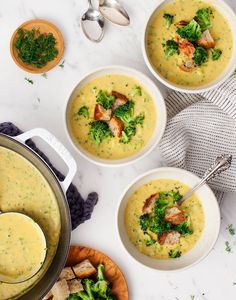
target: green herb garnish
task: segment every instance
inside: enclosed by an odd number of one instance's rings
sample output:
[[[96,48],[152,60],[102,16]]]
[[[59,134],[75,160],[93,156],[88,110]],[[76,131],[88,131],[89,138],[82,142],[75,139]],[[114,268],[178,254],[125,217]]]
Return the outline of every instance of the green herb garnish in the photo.
[[[28,78],[25,77],[24,79],[29,83],[33,85],[34,83],[32,79]]]
[[[232,250],[232,247],[230,245],[228,241],[226,241],[225,244],[225,252],[226,250],[229,254]]]
[[[168,253],[169,257],[174,259],[177,258],[181,257],[182,252],[178,250],[175,250],[171,249]]]
[[[233,224],[229,224],[231,225],[228,225],[226,229],[229,231],[230,235],[235,235],[235,227],[234,229]]]
[[[63,60],[58,66],[63,69],[65,65],[63,64],[65,64],[65,60]]]
[[[218,49],[211,49],[212,56],[212,60],[214,61],[218,60],[221,56],[222,54],[222,50]]]
[[[52,33],[42,33],[37,29],[33,29],[29,31],[21,28],[17,31],[17,36],[15,41],[14,46],[17,52],[19,58],[26,64],[31,65],[35,67],[40,68],[44,67],[47,63],[53,60],[57,57],[58,53],[56,46],[56,40]]]
[[[174,16],[167,13],[164,13],[163,17],[165,21],[166,28],[169,29],[171,25],[173,22]]]
[[[81,116],[86,117],[84,118],[89,118],[89,110],[87,106],[84,106],[80,107],[80,108],[78,112],[78,115]]]
[[[42,73],[44,74],[40,75],[46,79],[48,78],[48,77],[47,73]]]

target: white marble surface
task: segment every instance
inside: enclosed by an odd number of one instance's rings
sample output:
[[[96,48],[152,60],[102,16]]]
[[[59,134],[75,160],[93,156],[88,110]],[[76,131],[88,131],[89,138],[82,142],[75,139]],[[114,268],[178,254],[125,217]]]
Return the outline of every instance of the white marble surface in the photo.
[[[156,272],[146,269],[133,261],[126,253],[119,242],[115,228],[115,214],[120,194],[127,184],[144,171],[163,165],[158,148],[148,157],[132,166],[119,169],[109,169],[97,167],[81,158],[72,148],[66,137],[63,121],[64,105],[71,90],[83,74],[95,68],[110,64],[121,64],[134,67],[150,75],[143,61],[140,45],[143,25],[149,13],[159,0],[122,0],[130,14],[132,22],[130,28],[124,28],[108,25],[105,39],[99,44],[94,44],[85,39],[81,31],[79,22],[81,15],[86,10],[86,0],[12,0],[6,1],[0,0],[0,113],[0,121],[11,121],[18,125],[21,129],[26,130],[36,127],[45,127],[58,137],[68,148],[74,156],[78,165],[78,171],[75,181],[83,196],[95,189],[99,193],[100,199],[95,209],[92,219],[78,228],[72,235],[72,242],[93,247],[105,252],[119,264],[125,275],[129,286],[131,300],[197,300],[201,299],[216,300],[236,300],[236,269],[236,236],[230,236],[226,229],[227,224],[232,223],[236,225],[236,203],[234,195],[229,195],[222,206],[222,223],[220,236],[213,250],[207,258],[196,266],[186,271],[168,274]],[[48,73],[47,79],[39,75],[28,74],[17,67],[11,59],[9,49],[9,43],[12,32],[23,22],[32,18],[41,18],[51,20],[61,29],[65,39],[66,50],[64,55],[65,63],[64,69],[57,67]],[[227,239],[232,246],[232,253],[226,253],[224,244]],[[236,10],[236,4],[235,0],[226,1]],[[33,86],[24,80],[27,76],[34,81]],[[58,160],[54,161],[60,168]],[[40,146],[46,150],[45,145]]]

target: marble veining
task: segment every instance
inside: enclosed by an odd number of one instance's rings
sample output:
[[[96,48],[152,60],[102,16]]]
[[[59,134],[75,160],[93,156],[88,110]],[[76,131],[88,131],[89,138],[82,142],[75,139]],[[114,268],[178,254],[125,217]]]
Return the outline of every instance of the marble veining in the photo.
[[[185,271],[167,274],[143,268],[129,257],[119,242],[116,227],[116,211],[119,197],[127,184],[137,176],[150,169],[165,165],[158,148],[153,151],[149,156],[134,165],[122,168],[108,169],[96,166],[86,161],[76,153],[66,137],[64,125],[64,107],[70,92],[83,75],[95,68],[111,64],[121,64],[136,68],[152,77],[146,66],[142,57],[141,46],[144,25],[150,11],[158,4],[159,0],[121,0],[130,14],[132,24],[127,28],[107,24],[105,39],[99,44],[91,43],[83,36],[80,25],[80,17],[87,7],[87,0],[29,0],[7,1],[0,0],[0,89],[1,93],[0,102],[0,121],[12,121],[22,129],[26,130],[36,127],[44,127],[53,133],[61,140],[74,156],[78,165],[78,171],[75,182],[84,196],[89,192],[96,189],[100,196],[100,200],[94,212],[92,219],[79,227],[72,235],[72,242],[97,248],[112,257],[120,266],[126,276],[129,286],[131,300],[236,300],[236,236],[231,236],[226,229],[227,225],[232,223],[236,227],[236,206],[235,195],[227,195],[221,208],[222,214],[222,222],[220,236],[213,250],[206,259],[199,264]],[[50,20],[60,28],[65,39],[64,69],[58,66],[53,70],[47,73],[47,78],[40,75],[31,75],[18,68],[11,59],[9,49],[10,38],[15,28],[25,21],[32,18],[41,18]],[[64,171],[64,166],[52,155],[54,163]],[[230,243],[232,250],[229,254],[225,249],[226,240]],[[231,5],[236,12],[236,0],[226,0]],[[51,151],[46,148],[44,144],[38,143],[50,156]],[[25,78],[33,79],[33,84],[28,83]],[[158,86],[165,91],[162,85],[155,81]]]

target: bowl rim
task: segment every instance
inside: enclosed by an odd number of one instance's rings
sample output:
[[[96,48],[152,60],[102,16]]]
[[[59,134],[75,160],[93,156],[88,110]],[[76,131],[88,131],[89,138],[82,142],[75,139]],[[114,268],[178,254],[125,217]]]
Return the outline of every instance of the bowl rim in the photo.
[[[115,168],[126,166],[136,162],[142,159],[151,153],[156,147],[160,142],[164,134],[166,128],[167,120],[167,110],[165,102],[164,97],[161,91],[155,83],[149,76],[142,72],[134,68],[121,65],[109,65],[93,69],[80,77],[80,78],[70,91],[69,95],[66,99],[65,105],[63,110],[64,118],[64,124],[66,135],[74,149],[85,159],[90,162],[98,166],[111,168],[112,167],[117,167]],[[71,96],[83,80],[90,76],[100,72],[112,70],[117,69],[127,73],[126,76],[133,76],[137,81],[141,81],[135,77],[135,73],[139,76],[144,78],[153,85],[160,95],[160,99],[157,100],[161,102],[162,110],[162,127],[160,131],[159,136],[147,150],[142,154],[134,158],[131,156],[116,160],[100,159],[93,155],[89,156],[86,150],[83,152],[80,148],[76,146],[71,137],[69,129],[67,123],[67,111]],[[157,120],[155,129],[157,127],[158,122]],[[115,73],[114,70],[110,73]],[[125,159],[128,161],[121,161]],[[138,155],[138,151],[135,155]],[[140,151],[143,149],[141,147]],[[154,106],[157,107],[157,105]]]
[[[180,171],[185,173],[186,175],[190,175],[197,180],[201,179],[195,174],[191,172],[181,168],[173,167],[159,167],[147,171],[138,176],[133,179],[129,185],[125,187],[119,198],[119,200],[116,209],[116,228],[117,234],[119,238],[119,242],[122,246],[126,253],[137,263],[146,268],[153,271],[167,273],[173,273],[186,270],[198,264],[208,256],[212,250],[217,241],[219,237],[221,222],[221,218],[220,207],[215,195],[209,185],[205,183],[205,187],[207,187],[208,191],[212,195],[215,200],[217,216],[217,220],[215,220],[217,229],[217,233],[213,241],[206,252],[194,262],[186,266],[174,269],[163,270],[148,266],[137,259],[128,251],[122,240],[122,239],[119,227],[119,218],[120,208],[126,194],[139,180],[143,179],[149,175],[154,174],[161,171],[178,172]],[[189,252],[191,252],[192,248]]]
[[[212,90],[216,88],[228,79],[234,72],[236,68],[236,60],[232,60],[232,58],[234,55],[234,50],[232,53],[231,59],[234,63],[231,68],[229,68],[228,72],[219,80],[215,79],[214,81],[216,81],[214,84],[208,83],[210,85],[207,87],[191,87],[193,88],[181,87],[180,85],[176,85],[165,79],[155,70],[150,61],[148,55],[146,47],[146,37],[148,26],[152,17],[153,17],[156,12],[160,10],[160,9],[164,4],[166,1],[172,2],[176,0],[161,0],[161,2],[154,7],[149,14],[146,22],[144,28],[142,36],[142,54],[146,65],[153,76],[165,86],[175,91],[184,93],[189,94],[194,94],[203,93]],[[226,7],[231,14],[236,18],[236,14],[230,6],[225,1],[221,0],[216,0]],[[232,30],[232,34],[235,38],[236,39],[236,30],[232,27],[234,26],[230,26]],[[215,4],[213,3],[212,3],[213,6]],[[236,46],[236,40],[235,43],[234,43]],[[204,1],[207,2],[207,0]]]

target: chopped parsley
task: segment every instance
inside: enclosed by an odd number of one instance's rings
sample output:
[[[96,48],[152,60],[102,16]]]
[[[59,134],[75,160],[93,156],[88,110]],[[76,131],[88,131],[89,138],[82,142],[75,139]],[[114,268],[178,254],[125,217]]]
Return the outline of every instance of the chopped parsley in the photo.
[[[32,79],[28,78],[25,77],[24,79],[29,83],[33,85],[34,83]]]
[[[65,65],[63,64],[65,64],[65,60],[63,60],[58,66],[63,69]]]
[[[235,235],[235,227],[234,229],[233,224],[229,224],[231,225],[228,225],[226,229],[227,229],[230,234],[231,235]]]
[[[46,79],[48,78],[48,77],[47,73],[42,73],[44,74],[40,75]]]
[[[225,244],[225,252],[226,250],[229,254],[230,253],[232,252],[232,248],[228,241],[226,241]]]

